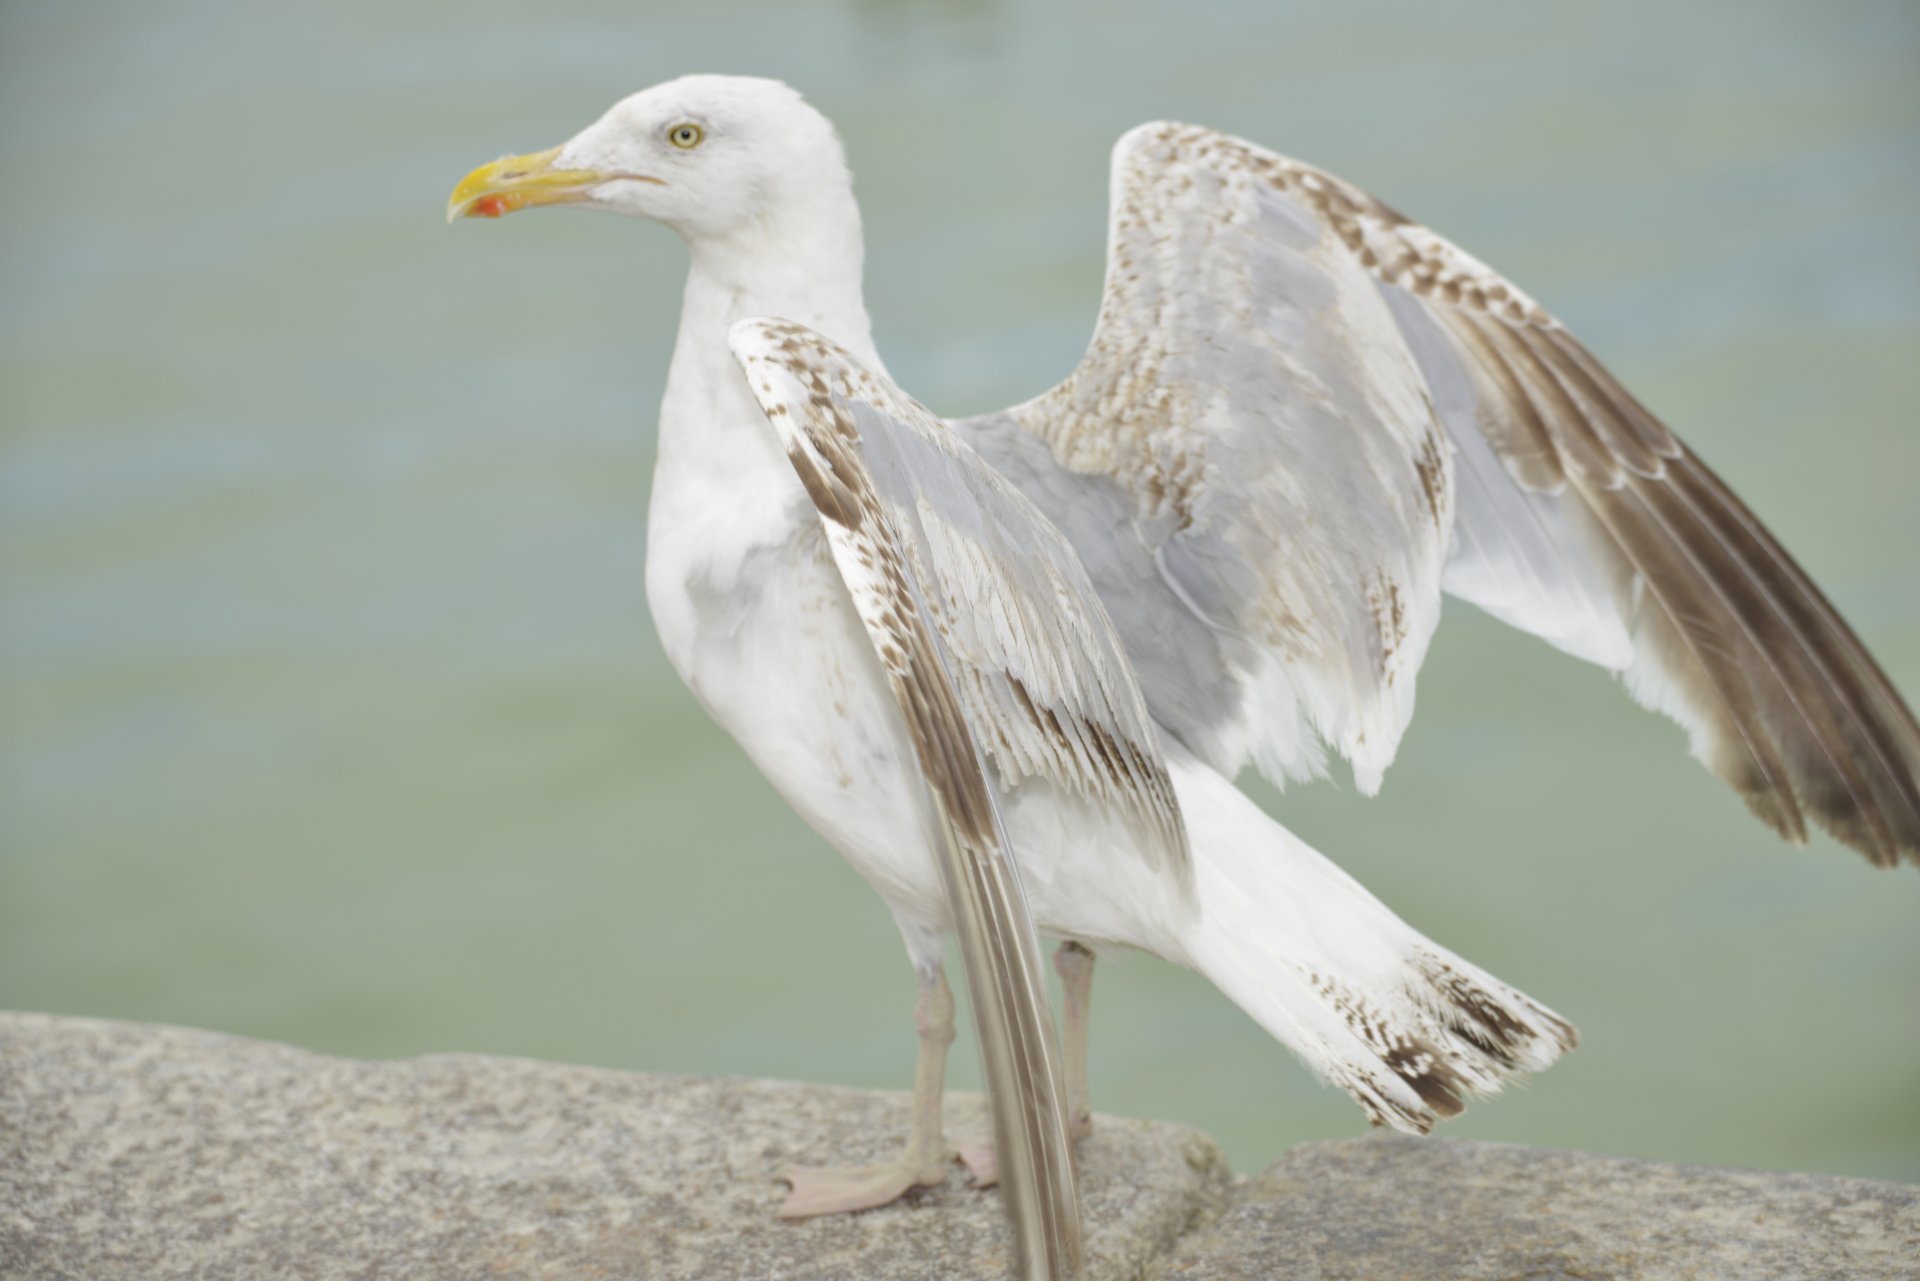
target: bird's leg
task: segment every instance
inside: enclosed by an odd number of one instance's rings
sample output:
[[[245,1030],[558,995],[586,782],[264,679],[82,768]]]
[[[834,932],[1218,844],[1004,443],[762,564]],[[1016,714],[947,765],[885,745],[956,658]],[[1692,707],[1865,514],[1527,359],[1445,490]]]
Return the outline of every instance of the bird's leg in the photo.
[[[943,1184],[954,1153],[947,1147],[941,1127],[945,1061],[954,1036],[954,1000],[939,963],[919,971],[920,988],[914,1012],[919,1042],[913,1096],[911,1126],[905,1150],[896,1161],[865,1167],[788,1167],[775,1176],[789,1183],[793,1190],[778,1212],[783,1217],[803,1217],[854,1211],[888,1204],[915,1187]]]
[[[1078,1141],[1090,1135],[1092,1127],[1088,1078],[1088,1040],[1090,999],[1095,953],[1078,942],[1064,941],[1054,953],[1054,965],[1063,982],[1063,1061],[1070,1140]],[[992,1146],[963,1144],[958,1154],[972,1175],[975,1186],[986,1187],[997,1181],[997,1161]]]

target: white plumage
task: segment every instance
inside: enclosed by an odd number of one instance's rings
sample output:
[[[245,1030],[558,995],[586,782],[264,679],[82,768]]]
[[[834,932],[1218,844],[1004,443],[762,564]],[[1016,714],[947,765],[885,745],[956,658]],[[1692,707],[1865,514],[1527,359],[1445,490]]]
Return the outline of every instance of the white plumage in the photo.
[[[1377,788],[1413,712],[1415,681],[1446,590],[1626,678],[1636,697],[1685,723],[1700,757],[1786,836],[1804,836],[1808,814],[1882,864],[1920,857],[1920,729],[1859,642],[1756,520],[1542,308],[1479,261],[1333,176],[1210,130],[1160,123],[1130,131],[1115,149],[1108,285],[1088,357],[1061,386],[1007,412],[946,424],[891,385],[874,349],[861,291],[861,227],[839,143],[829,124],[783,84],[692,76],[631,97],[562,148],[482,168],[455,192],[452,215],[572,201],[663,221],[687,241],[690,269],[665,398],[649,531],[648,595],[667,654],[694,693],[802,815],[866,877],[894,912],[923,985],[915,1131],[903,1161],[874,1171],[793,1172],[795,1213],[873,1205],[940,1174],[938,1094],[951,1010],[940,975],[942,932],[954,924],[939,853],[955,834],[976,872],[1010,851],[1039,929],[1070,941],[1136,947],[1198,969],[1378,1122],[1418,1131],[1572,1046],[1572,1028],[1544,1008],[1424,938],[1246,799],[1230,781],[1249,762],[1279,781],[1323,773],[1326,747],[1350,759],[1363,791]],[[984,764],[992,783],[977,815],[966,798]],[[1077,1122],[1085,1084],[1068,1081]]]

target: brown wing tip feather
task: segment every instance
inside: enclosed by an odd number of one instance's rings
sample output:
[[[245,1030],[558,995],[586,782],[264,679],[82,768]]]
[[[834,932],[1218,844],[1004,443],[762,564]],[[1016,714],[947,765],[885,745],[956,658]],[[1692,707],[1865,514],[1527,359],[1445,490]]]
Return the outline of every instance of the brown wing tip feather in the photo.
[[[1646,588],[1634,621],[1637,658],[1628,683],[1640,700],[1692,726],[1698,753],[1713,772],[1740,794],[1755,815],[1791,843],[1805,843],[1809,819],[1878,866],[1920,865],[1920,725],[1865,647],[1800,567],[1725,484],[1676,439],[1555,321],[1508,318],[1468,307],[1441,313],[1466,353],[1488,377],[1501,405],[1487,438],[1501,451],[1546,472],[1526,477],[1546,488],[1561,482],[1590,515],[1595,551],[1630,568]]]
[[[1684,600],[1711,596],[1728,620],[1721,634],[1732,639],[1736,667],[1758,711],[1746,732],[1764,737],[1769,753],[1780,765],[1774,774],[1751,768],[1757,755],[1747,743],[1748,769],[1715,769],[1739,790],[1752,810],[1790,841],[1805,844],[1807,818],[1877,866],[1892,868],[1904,861],[1920,866],[1920,727],[1880,666],[1808,576],[1728,488],[1690,452],[1680,454],[1664,482],[1640,482],[1646,504],[1664,507],[1666,524],[1690,549],[1687,565],[1707,581],[1679,587]]]

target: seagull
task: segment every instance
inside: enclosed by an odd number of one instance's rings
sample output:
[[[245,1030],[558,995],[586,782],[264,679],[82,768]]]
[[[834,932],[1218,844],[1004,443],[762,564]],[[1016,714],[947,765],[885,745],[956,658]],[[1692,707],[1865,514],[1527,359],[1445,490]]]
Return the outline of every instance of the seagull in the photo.
[[[1362,793],[1376,792],[1412,716],[1417,674],[1448,594],[1619,676],[1631,697],[1684,727],[1692,753],[1783,837],[1799,843],[1816,824],[1878,865],[1920,862],[1920,726],[1851,629],[1743,503],[1537,302],[1479,260],[1334,175],[1205,127],[1153,122],[1126,132],[1113,151],[1108,271],[1092,345],[1065,382],[1002,413],[943,421],[892,384],[875,348],[862,292],[863,232],[843,148],[830,122],[782,82],[697,74],[633,94],[562,146],[480,166],[454,189],[448,219],[572,204],[664,222],[690,251],[681,317],[664,395],[648,528],[647,597],[667,657],[699,701],[799,813],[867,879],[893,913],[917,977],[919,1053],[909,1138],[898,1159],[865,1168],[787,1168],[787,1216],[864,1210],[944,1179],[951,1158],[939,1111],[954,1008],[944,971],[956,842],[1012,860],[1015,898],[1060,949],[1066,1118],[1072,1138],[1088,1131],[1087,1012],[1095,954],[1130,947],[1197,970],[1376,1123],[1419,1133],[1573,1048],[1574,1027],[1544,1006],[1423,936],[1243,795],[1233,780],[1249,764],[1276,783],[1317,778],[1344,756]]]

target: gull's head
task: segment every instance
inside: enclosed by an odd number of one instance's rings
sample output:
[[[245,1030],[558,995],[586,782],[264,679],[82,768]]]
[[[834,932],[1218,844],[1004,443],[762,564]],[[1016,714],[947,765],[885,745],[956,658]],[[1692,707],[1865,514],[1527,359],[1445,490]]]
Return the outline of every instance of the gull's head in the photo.
[[[495,217],[534,205],[574,204],[652,219],[672,227],[690,241],[727,239],[772,226],[850,188],[844,154],[831,124],[788,85],[767,79],[695,74],[661,84],[623,99],[571,140],[546,151],[507,157],[476,169],[459,183],[448,202],[448,218]]]

